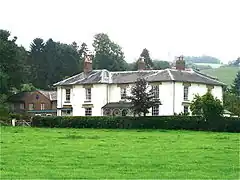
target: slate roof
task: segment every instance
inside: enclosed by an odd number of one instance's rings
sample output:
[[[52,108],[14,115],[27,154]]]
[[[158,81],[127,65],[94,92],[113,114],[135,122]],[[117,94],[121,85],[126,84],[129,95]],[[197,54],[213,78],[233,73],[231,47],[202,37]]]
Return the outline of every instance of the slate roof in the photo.
[[[215,78],[197,71],[192,70],[188,70],[180,71],[175,69],[155,70],[128,71],[125,71],[111,72],[104,69],[102,70],[94,70],[87,75],[86,76],[83,72],[55,84],[53,85],[58,86],[84,84],[93,84],[102,83],[113,84],[134,83],[139,78],[144,78],[149,82],[164,82],[168,81],[169,82],[173,81],[178,82],[185,82],[200,83],[212,85],[226,85]]]
[[[101,108],[131,108],[132,106],[133,105],[129,102],[123,102],[119,101],[121,102],[112,102],[108,103]]]
[[[25,98],[28,94],[34,92],[32,91],[23,91],[25,92],[20,92],[16,94],[14,94],[9,97],[8,97],[7,101],[12,102],[16,102],[25,101]],[[57,92],[55,91],[49,91],[39,90],[35,90],[38,91],[42,94],[49,99],[51,100],[49,101],[56,101],[57,99]]]
[[[45,96],[52,101],[56,101],[57,99],[57,92],[55,91],[51,91],[37,90]]]

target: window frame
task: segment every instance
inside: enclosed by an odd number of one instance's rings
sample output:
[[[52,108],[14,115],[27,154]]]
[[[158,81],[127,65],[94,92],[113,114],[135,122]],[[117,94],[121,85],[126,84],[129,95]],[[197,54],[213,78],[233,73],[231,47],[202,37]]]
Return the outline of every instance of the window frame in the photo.
[[[91,102],[92,98],[92,92],[91,88],[85,88],[85,101],[87,102]]]
[[[159,97],[159,85],[152,85],[152,92],[154,96],[154,98],[158,99]]]
[[[159,116],[159,105],[155,106],[153,106],[152,109],[152,116]]]
[[[183,113],[185,114],[189,113],[189,106],[185,105],[183,107]],[[184,110],[188,109],[187,110],[187,111]]]
[[[127,88],[126,87],[122,87],[121,86],[120,91],[121,100],[123,100],[127,98]]]
[[[66,102],[70,102],[71,98],[71,89],[65,89],[65,98]]]
[[[24,110],[25,108],[25,104],[24,103],[20,103],[19,108],[21,109],[19,110]]]
[[[29,111],[34,110],[34,103],[29,103],[28,106],[28,110],[31,110]],[[32,108],[30,108],[30,105],[32,105]]]
[[[183,92],[184,90],[183,95],[183,100],[185,101],[189,101],[189,87],[188,86],[184,86]]]
[[[41,103],[40,108],[41,110],[45,110],[45,103]]]
[[[92,108],[91,107],[89,108],[85,108],[85,116],[92,116]]]

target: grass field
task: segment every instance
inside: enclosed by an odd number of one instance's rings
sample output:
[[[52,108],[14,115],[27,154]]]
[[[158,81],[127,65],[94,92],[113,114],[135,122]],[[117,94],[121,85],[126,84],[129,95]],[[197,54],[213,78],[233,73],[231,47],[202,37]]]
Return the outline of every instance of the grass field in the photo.
[[[239,179],[239,134],[229,133],[196,132],[190,131],[140,130],[122,130],[78,129],[55,129],[11,127],[1,127],[1,179],[34,179],[38,178],[51,179],[96,178],[123,179],[138,178],[145,179],[147,178],[156,179]]]
[[[210,69],[202,70],[202,72],[218,78],[221,81],[227,84],[227,85],[231,85],[233,82],[234,78],[235,78],[237,73],[240,69],[240,68],[236,67],[219,67],[221,68]]]

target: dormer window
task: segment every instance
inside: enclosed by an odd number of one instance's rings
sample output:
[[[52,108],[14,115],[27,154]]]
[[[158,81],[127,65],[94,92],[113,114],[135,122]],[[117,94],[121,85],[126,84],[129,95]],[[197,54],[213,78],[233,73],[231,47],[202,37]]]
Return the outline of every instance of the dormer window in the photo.
[[[86,101],[91,102],[91,88],[86,88],[85,91],[85,97],[86,95],[85,99],[86,97]]]
[[[127,94],[126,87],[121,87],[121,99],[126,99],[127,98]]]

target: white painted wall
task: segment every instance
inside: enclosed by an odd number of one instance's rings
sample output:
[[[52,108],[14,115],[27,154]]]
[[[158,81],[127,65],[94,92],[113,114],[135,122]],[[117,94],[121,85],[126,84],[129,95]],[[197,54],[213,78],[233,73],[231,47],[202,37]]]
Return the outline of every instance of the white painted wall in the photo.
[[[85,88],[81,85],[76,85],[72,87],[71,92],[71,99],[70,103],[66,103],[65,100],[66,99],[65,94],[66,93],[65,88],[57,87],[57,107],[60,108],[64,105],[72,105],[73,109],[73,116],[85,116],[85,108],[82,108],[83,104],[93,104],[92,112],[92,116],[102,116],[102,107],[109,102],[119,102],[121,99],[121,93],[120,88],[115,84],[94,84],[92,90],[92,101],[88,103],[85,103]],[[159,108],[159,115],[173,115],[175,111],[175,113],[179,113],[183,112],[183,107],[182,103],[184,102],[183,98],[184,94],[184,87],[182,82],[175,82],[177,83],[169,82],[163,82],[159,86],[159,97],[162,104]],[[189,88],[189,103],[193,100],[195,94],[204,95],[207,91],[206,85],[200,84],[191,83],[191,85]],[[222,101],[222,86],[215,86],[212,90],[213,95]],[[134,84],[130,84],[127,89],[127,95],[131,95],[131,88]],[[61,114],[59,109],[56,115],[60,116]],[[174,84],[175,86],[175,99],[173,99],[174,95]],[[173,106],[174,100],[175,102],[175,106]],[[148,115],[152,114],[150,109],[150,113]]]
[[[175,113],[179,114],[179,113],[183,112],[184,105],[183,107],[182,103],[186,101],[184,101],[184,87],[182,82],[176,82],[175,85]],[[204,95],[207,91],[208,90],[206,85],[203,84],[191,83],[191,85],[189,88],[189,101],[187,102],[191,102],[196,94],[199,94],[200,96]],[[223,100],[222,93],[222,87],[220,86],[214,86],[214,89],[212,89],[212,95],[216,97],[222,101]],[[190,108],[189,111],[190,113]]]

